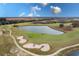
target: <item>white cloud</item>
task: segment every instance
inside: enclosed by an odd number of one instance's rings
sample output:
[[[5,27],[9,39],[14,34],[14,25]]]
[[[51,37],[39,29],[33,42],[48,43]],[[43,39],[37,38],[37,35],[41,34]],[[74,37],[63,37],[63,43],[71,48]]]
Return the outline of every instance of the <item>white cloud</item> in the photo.
[[[37,14],[38,13],[36,12],[41,10],[40,6],[39,8],[37,4],[36,6],[32,7],[31,12],[35,14],[33,15]]]
[[[34,15],[33,13],[30,13],[26,16],[31,17],[35,16],[40,17],[40,15],[38,14]]]
[[[36,16],[39,17],[41,16],[37,14]]]
[[[30,13],[26,16],[32,17],[33,15],[33,13]]]
[[[32,11],[40,11],[42,9],[36,5],[37,6],[32,7]]]
[[[61,8],[57,6],[50,6],[50,7],[55,15],[56,14],[57,14],[61,12]]]
[[[55,6],[50,6],[50,8],[53,8]]]
[[[41,15],[37,14],[37,11],[40,11],[42,9],[36,5],[37,6],[32,7],[31,11],[27,16],[31,17],[34,16],[38,16],[39,17]]]
[[[53,7],[53,11],[56,15],[57,14],[61,12],[61,8],[56,6],[57,7]]]
[[[23,12],[19,14],[19,17],[25,16],[25,12]]]

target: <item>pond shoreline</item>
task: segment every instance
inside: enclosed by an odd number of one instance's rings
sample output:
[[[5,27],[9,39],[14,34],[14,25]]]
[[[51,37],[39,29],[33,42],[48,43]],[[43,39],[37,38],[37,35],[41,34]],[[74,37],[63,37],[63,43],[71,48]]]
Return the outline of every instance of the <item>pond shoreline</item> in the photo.
[[[66,33],[64,30],[62,30],[57,27],[53,26],[47,26],[50,27],[52,29],[53,29]]]
[[[54,29],[48,26],[22,26],[24,27],[20,26],[16,28],[18,28],[19,29],[29,31],[33,32],[38,33],[50,34],[55,35],[64,34],[64,32]]]
[[[20,24],[16,24],[12,26],[14,27],[25,26],[47,26],[53,29],[64,32],[65,33],[69,31],[62,30],[64,29],[57,26],[53,26],[46,24],[30,24],[32,25],[28,24],[29,25],[23,24],[25,25]]]
[[[30,26],[35,26],[33,25],[29,25]],[[25,26],[29,26],[27,25],[25,25]],[[61,50],[60,54],[62,52]],[[37,26],[37,25],[36,24],[36,26]],[[39,24],[39,26],[40,26],[40,25]],[[46,25],[45,24],[45,26],[46,26]],[[49,27],[50,27],[50,26],[49,25]],[[53,26],[52,25],[52,27],[53,27]],[[57,30],[57,29],[56,28],[56,30]],[[78,41],[77,40],[77,42],[78,42]],[[60,50],[60,49],[59,48],[59,50]]]
[[[65,56],[73,56],[68,54],[71,53],[71,52],[79,50],[79,46],[77,46],[72,48],[66,49],[62,51],[58,54],[56,55]]]

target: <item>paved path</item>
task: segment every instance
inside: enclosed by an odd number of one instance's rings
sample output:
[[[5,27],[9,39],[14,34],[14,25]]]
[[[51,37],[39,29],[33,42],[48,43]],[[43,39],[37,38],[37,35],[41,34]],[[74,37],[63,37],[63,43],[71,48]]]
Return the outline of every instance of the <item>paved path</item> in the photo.
[[[65,47],[58,50],[52,54],[49,54],[53,56],[54,56],[61,52],[62,51],[66,49],[71,48],[78,46],[79,46],[79,44],[75,44],[75,45]]]
[[[37,54],[36,54],[26,50],[27,49],[23,49],[17,42],[15,38],[12,34],[12,31],[10,29],[10,35],[12,38],[17,47],[21,49],[23,51],[34,56],[41,56]],[[46,56],[54,56],[61,52],[62,51],[66,49],[71,48],[78,46],[79,46],[79,44],[75,44],[75,45],[65,47],[60,49],[53,53],[49,55]]]

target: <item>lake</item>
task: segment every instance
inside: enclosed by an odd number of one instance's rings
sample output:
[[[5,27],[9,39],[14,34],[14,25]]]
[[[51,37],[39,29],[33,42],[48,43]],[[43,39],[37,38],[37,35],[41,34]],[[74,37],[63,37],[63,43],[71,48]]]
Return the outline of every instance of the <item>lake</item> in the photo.
[[[16,28],[19,28],[17,29],[29,31],[36,33],[46,34],[50,34],[57,35],[65,33],[64,32],[53,29],[47,26],[20,26]]]

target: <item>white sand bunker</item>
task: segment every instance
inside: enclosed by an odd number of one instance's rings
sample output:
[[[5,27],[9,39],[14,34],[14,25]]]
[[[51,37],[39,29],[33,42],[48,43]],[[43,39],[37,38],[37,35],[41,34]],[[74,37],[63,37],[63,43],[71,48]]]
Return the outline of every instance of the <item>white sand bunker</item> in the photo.
[[[18,42],[21,44],[24,44],[27,40],[26,39],[22,39]]]
[[[20,44],[23,44],[27,42],[27,39],[24,39],[24,36],[20,36],[16,38],[18,39]]]
[[[51,50],[50,49],[50,48],[49,44],[41,44],[41,45],[30,43],[25,44],[23,46],[24,48],[33,49],[39,49],[44,52]]]
[[[16,38],[18,39],[20,44],[24,44],[23,46],[23,48],[28,48],[28,49],[40,49],[41,51],[45,52],[50,50],[50,47],[49,44],[34,44],[34,43],[26,43],[27,42],[27,39],[24,39],[24,36],[20,36]],[[24,44],[25,42],[26,44]]]
[[[49,44],[41,44],[41,47],[43,47],[39,50],[44,51],[49,51],[50,49],[50,48]]]
[[[34,44],[32,43],[28,43],[23,45],[24,48],[28,48],[33,49],[34,48]]]
[[[24,36],[20,36],[16,38],[19,40],[24,38],[22,37]]]
[[[34,48],[38,49],[42,47],[41,46],[37,44],[31,43],[26,43],[28,44],[24,44],[23,47],[25,48],[36,49]]]
[[[36,44],[35,43],[34,48],[40,49],[41,47],[41,45]]]

